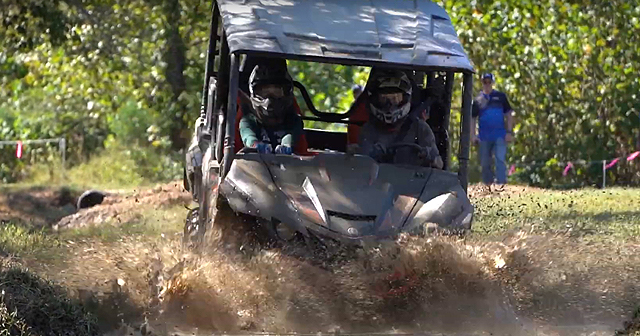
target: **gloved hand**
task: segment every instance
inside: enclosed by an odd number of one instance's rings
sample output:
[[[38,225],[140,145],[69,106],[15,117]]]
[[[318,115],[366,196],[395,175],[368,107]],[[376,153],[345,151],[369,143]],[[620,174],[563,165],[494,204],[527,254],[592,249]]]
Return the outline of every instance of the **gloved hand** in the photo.
[[[433,160],[432,165],[433,168],[442,169],[444,165],[442,158],[439,155]]]
[[[291,155],[293,152],[291,147],[286,145],[277,145],[274,152],[277,154],[282,154]]]
[[[378,160],[382,159],[383,158],[387,155],[387,152],[383,145],[380,143],[375,143],[372,150],[371,151],[370,156],[375,159]]]
[[[271,144],[260,142],[254,142],[251,147],[254,148],[256,148],[259,153],[264,154],[272,153],[273,151]]]
[[[418,152],[418,158],[422,161],[424,166],[429,166],[433,168],[442,169],[444,165],[443,161],[440,155],[436,153],[431,153],[429,148],[425,148],[424,149]]]

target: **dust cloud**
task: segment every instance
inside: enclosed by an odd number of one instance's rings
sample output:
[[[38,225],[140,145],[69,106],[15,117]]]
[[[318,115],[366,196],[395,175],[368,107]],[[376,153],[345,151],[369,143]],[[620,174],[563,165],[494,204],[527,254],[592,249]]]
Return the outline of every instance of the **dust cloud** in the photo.
[[[205,334],[215,332],[240,333],[418,333],[456,335],[612,335],[640,299],[638,288],[639,246],[601,246],[596,242],[586,244],[560,235],[536,236],[517,231],[499,241],[488,242],[477,238],[434,237],[425,239],[405,237],[361,250],[355,255],[340,261],[321,265],[282,250],[264,250],[254,253],[235,253],[212,248],[205,255],[181,254],[176,247],[159,259],[180,261],[164,267],[158,286],[158,309],[153,330],[161,334]]]

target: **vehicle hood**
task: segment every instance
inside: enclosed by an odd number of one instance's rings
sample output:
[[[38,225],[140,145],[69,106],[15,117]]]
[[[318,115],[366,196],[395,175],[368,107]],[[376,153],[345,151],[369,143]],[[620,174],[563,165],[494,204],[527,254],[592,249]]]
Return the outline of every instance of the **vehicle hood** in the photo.
[[[334,232],[354,236],[372,235],[382,230],[392,230],[403,223],[415,204],[428,180],[431,170],[422,168],[404,168],[390,165],[378,164],[371,158],[363,156],[352,156],[337,154],[321,154],[307,161],[294,160],[282,160],[266,161],[276,185],[284,194],[297,201],[296,205],[303,207],[310,202],[320,216],[322,223],[317,223]]]
[[[430,168],[379,164],[369,157],[357,155],[353,156],[337,153],[322,153],[313,157],[249,154],[238,155],[222,187],[223,191],[236,211],[248,213],[269,219],[275,219],[293,226],[300,231],[304,228],[330,235],[351,239],[357,239],[368,236],[389,236],[397,233],[409,219],[417,205],[424,204],[421,199],[434,171]],[[433,190],[426,195],[432,198],[438,195],[439,191]]]

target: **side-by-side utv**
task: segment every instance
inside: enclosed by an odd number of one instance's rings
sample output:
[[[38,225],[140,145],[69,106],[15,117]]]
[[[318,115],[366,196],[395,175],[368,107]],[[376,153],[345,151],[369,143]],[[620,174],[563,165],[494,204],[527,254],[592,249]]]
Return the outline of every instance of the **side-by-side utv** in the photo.
[[[288,0],[284,1],[250,0],[215,0],[213,6],[201,114],[187,159],[184,184],[200,207],[190,215],[185,227],[185,241],[199,242],[208,230],[230,214],[256,219],[269,239],[284,243],[295,240],[317,244],[359,245],[367,241],[394,238],[400,233],[423,235],[435,227],[452,232],[463,232],[471,228],[473,208],[466,194],[470,139],[473,66],[464,51],[449,17],[444,9],[428,0],[399,1],[395,0]],[[356,99],[349,110],[342,113],[330,113],[317,110],[304,86],[298,82],[293,83],[303,98],[307,112],[298,111],[304,120],[347,125],[347,132],[306,129],[302,141],[306,147],[304,155],[262,154],[242,148],[238,135],[239,108],[253,66],[261,57],[360,66],[393,68],[405,71],[414,83],[412,111],[428,116],[427,122],[433,131],[444,165],[443,169],[378,163],[372,157],[345,153],[349,145],[357,141],[360,129],[368,117],[362,94]],[[463,73],[463,86],[457,172],[451,172],[451,154],[448,131],[455,73]],[[400,143],[398,147],[416,147],[411,143]]]

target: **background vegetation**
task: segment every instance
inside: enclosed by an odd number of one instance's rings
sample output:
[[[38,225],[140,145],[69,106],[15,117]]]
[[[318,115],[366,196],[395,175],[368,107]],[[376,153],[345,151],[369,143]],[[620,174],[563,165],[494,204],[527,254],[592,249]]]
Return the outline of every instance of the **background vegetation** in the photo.
[[[133,174],[152,181],[180,176],[180,163],[173,164],[189,137],[190,125],[199,110],[210,2],[201,0],[9,0],[3,3],[0,32],[0,139],[67,138],[68,167],[84,163],[97,153],[127,151]],[[448,10],[468,53],[479,72],[490,71],[497,75],[497,88],[506,92],[516,111],[517,139],[510,152],[510,162],[523,164],[514,177],[523,182],[546,186],[598,184],[602,177],[600,164],[580,166],[566,177],[562,177],[563,161],[581,159],[589,161],[607,159],[637,150],[640,101],[637,96],[640,86],[637,74],[640,67],[640,8],[627,1],[550,1],[481,0],[473,1],[448,0],[438,2]],[[366,82],[366,69],[295,62],[291,66],[292,73],[307,86],[317,107],[328,110],[346,110],[351,100],[350,85]],[[50,162],[58,156],[56,147],[26,146],[24,160],[14,159],[15,148],[0,147],[0,179],[9,182],[23,179],[34,162]],[[640,180],[638,162],[619,164],[610,171],[609,182],[622,184],[637,184]],[[455,138],[459,117],[455,113],[451,131]],[[123,158],[105,160],[118,163]]]

